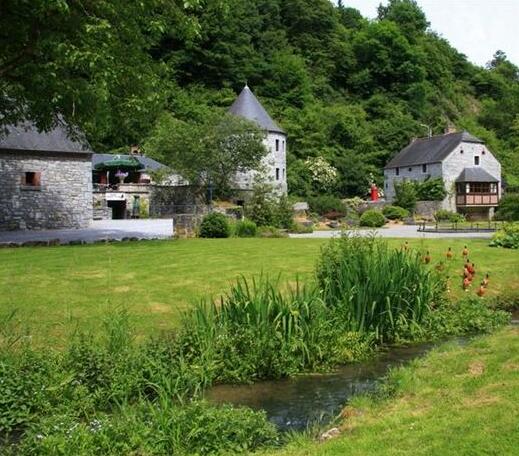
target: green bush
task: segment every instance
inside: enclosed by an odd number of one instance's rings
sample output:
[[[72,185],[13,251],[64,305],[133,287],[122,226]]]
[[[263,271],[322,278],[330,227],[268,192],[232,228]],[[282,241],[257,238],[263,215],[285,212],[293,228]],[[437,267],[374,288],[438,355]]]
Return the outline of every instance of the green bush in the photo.
[[[254,237],[258,234],[258,229],[257,224],[250,220],[244,219],[245,220],[238,221],[235,226],[234,230],[234,234],[238,237]]]
[[[251,199],[245,204],[245,213],[246,217],[256,223],[257,227],[268,226],[274,226],[278,228],[287,229],[291,228],[293,223],[293,209],[286,195],[278,197],[274,194],[271,186],[265,185],[255,185]]]
[[[322,216],[331,213],[336,213],[344,215],[346,212],[346,208],[342,200],[338,198],[331,195],[321,195],[309,198],[309,205],[312,212],[315,212]]]
[[[504,196],[499,203],[498,209],[495,216],[496,220],[511,221],[519,221],[519,193],[514,194],[508,194]]]
[[[282,195],[279,199],[274,205],[274,225],[279,228],[284,229],[291,229],[294,223],[293,216],[294,218],[294,213],[293,208],[288,199],[287,195]]]
[[[253,451],[263,446],[277,444],[279,437],[274,425],[268,422],[264,412],[256,412],[246,408],[235,408],[229,405],[215,406],[197,401],[184,405],[175,404],[170,398],[163,398],[156,404],[148,404],[141,402],[133,406],[125,406],[111,415],[100,413],[89,415],[85,420],[72,413],[64,414],[57,413],[43,419],[30,429],[17,454],[77,455],[82,456],[113,456],[135,454],[157,455],[190,454],[205,455],[232,454]]]
[[[382,211],[383,214],[387,219],[392,220],[400,220],[404,218],[409,216],[409,211],[401,207],[397,206],[393,206],[389,205],[391,206],[385,206]]]
[[[203,238],[226,238],[230,236],[231,232],[230,225],[226,216],[216,212],[208,214],[204,217],[200,226],[199,235]]]
[[[371,209],[373,210],[368,210],[361,215],[360,220],[360,226],[371,227],[375,228],[383,226],[385,223],[385,218],[383,214],[378,210]]]
[[[502,228],[495,233],[490,243],[490,246],[495,247],[500,247],[514,249],[519,249],[519,222],[512,222],[503,224]]]
[[[445,221],[453,223],[461,223],[465,221],[465,219],[464,215],[459,213],[443,209],[439,209],[434,215],[435,221],[440,222]]]
[[[395,195],[394,204],[407,210],[412,213],[415,209],[417,200],[417,195],[415,182],[405,180],[400,182],[395,182],[394,187],[395,191]]]
[[[423,201],[442,201],[447,196],[447,192],[442,178],[430,178],[423,181],[419,181],[415,182],[416,188],[417,199]]]
[[[427,339],[441,338],[449,336],[460,336],[468,334],[483,333],[491,332],[508,323],[510,319],[510,315],[507,312],[490,309],[484,300],[476,297],[469,297],[453,303],[445,301],[433,312],[428,315],[424,323],[423,328]]]

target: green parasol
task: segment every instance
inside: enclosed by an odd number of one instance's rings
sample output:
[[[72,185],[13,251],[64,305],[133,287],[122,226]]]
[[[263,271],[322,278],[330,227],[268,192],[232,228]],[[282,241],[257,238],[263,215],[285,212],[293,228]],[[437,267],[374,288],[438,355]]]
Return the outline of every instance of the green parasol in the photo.
[[[139,170],[145,167],[136,159],[132,157],[122,157],[119,155],[115,155],[112,159],[105,161],[99,163],[95,165],[94,170],[103,170],[107,171],[112,170]]]

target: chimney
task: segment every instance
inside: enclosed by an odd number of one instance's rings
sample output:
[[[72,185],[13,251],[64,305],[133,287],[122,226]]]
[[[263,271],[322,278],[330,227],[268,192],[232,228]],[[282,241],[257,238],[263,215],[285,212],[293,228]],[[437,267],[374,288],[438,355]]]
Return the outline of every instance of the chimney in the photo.
[[[449,134],[456,133],[457,131],[456,127],[452,124],[449,123],[445,129],[444,132],[444,134]]]
[[[130,148],[130,155],[139,155],[141,154],[139,145],[131,145]]]

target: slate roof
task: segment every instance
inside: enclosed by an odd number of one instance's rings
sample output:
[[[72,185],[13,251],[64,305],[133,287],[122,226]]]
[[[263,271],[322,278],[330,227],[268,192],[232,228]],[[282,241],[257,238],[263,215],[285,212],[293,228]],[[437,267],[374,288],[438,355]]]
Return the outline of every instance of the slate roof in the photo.
[[[464,169],[456,180],[456,182],[498,182],[498,179],[489,174],[488,172],[480,167],[469,167]]]
[[[258,124],[259,127],[269,132],[280,133],[285,134],[285,131],[280,127],[275,122],[269,115],[247,85],[246,85],[238,97],[228,111],[231,114],[253,121]]]
[[[91,154],[93,152],[81,133],[77,134],[78,138],[71,138],[65,125],[61,124],[47,132],[40,132],[34,124],[30,122],[22,122],[18,124],[6,126],[7,134],[0,133],[0,149],[4,150],[65,153]]]
[[[149,171],[147,170],[155,171],[165,167],[166,166],[149,157],[144,156],[140,155],[125,155],[117,154],[123,159],[127,159],[131,157],[139,161],[144,168],[144,171]],[[92,169],[98,164],[102,162],[110,160],[114,158],[115,154],[92,154]]]
[[[442,162],[460,143],[464,142],[485,144],[484,142],[466,131],[435,136],[428,138],[420,138],[415,140],[399,152],[384,168],[391,168]]]

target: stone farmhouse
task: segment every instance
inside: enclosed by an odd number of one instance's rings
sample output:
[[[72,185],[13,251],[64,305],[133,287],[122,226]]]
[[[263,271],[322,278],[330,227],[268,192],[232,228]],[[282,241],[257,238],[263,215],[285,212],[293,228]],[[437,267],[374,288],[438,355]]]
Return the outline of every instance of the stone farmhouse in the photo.
[[[482,140],[465,131],[463,131],[413,140],[410,144],[398,153],[384,168],[384,188],[387,201],[392,202],[395,197],[395,183],[404,180],[422,181],[429,178],[442,178],[448,194],[441,204],[441,208],[465,214],[470,219],[487,219],[492,217],[501,197],[501,165]]]
[[[0,135],[0,230],[74,228],[87,227],[92,219],[92,181],[91,162],[92,152],[85,142],[70,138],[64,125],[60,125],[48,132],[39,132],[35,126],[28,122],[6,127],[6,134]]]
[[[265,170],[265,181],[270,184],[280,193],[287,193],[286,164],[287,136],[284,130],[276,124],[247,85],[246,84],[238,97],[228,111],[231,114],[247,119],[256,123],[260,128],[266,132],[266,136],[264,143],[268,151],[268,155],[264,158],[263,167]],[[237,187],[241,190],[251,190],[258,172],[255,170],[251,170],[246,172],[240,173],[237,177]]]

